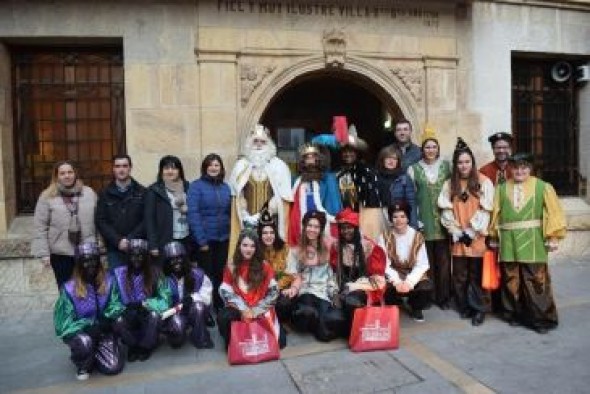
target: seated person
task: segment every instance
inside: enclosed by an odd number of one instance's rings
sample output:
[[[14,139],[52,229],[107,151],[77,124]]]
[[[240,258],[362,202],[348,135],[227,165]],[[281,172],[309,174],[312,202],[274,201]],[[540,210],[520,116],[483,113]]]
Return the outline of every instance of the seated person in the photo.
[[[286,322],[291,320],[291,314],[292,310],[291,299],[281,292],[288,289],[293,281],[294,275],[285,273],[286,269],[288,250],[287,244],[280,236],[277,229],[277,224],[269,212],[266,205],[262,209],[258,224],[258,235],[261,241],[264,258],[272,267],[275,273],[275,277],[280,292],[277,302],[275,306],[278,317],[281,322]]]
[[[283,291],[287,297],[294,298],[292,319],[294,327],[300,332],[312,332],[319,341],[329,341],[345,334],[345,318],[343,312],[333,304],[333,300],[338,294],[338,289],[334,274],[329,262],[330,238],[323,236],[327,220],[325,213],[318,211],[308,211],[304,216],[302,222],[302,232],[299,246],[290,248],[288,259],[287,273],[295,275],[295,279],[290,288]]]

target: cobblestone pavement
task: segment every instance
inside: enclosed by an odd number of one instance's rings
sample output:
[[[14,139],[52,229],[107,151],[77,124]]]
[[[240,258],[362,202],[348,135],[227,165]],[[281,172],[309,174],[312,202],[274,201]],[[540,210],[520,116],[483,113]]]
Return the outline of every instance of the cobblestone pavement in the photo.
[[[94,375],[86,382],[76,381],[68,350],[53,334],[51,314],[39,313],[23,316],[4,316],[0,318],[0,392],[61,393],[232,393],[238,391],[242,393],[453,393],[457,392],[480,393],[586,393],[590,384],[590,285],[590,259],[554,263],[551,267],[560,320],[560,327],[546,335],[541,335],[521,327],[512,327],[493,317],[488,317],[483,326],[475,328],[452,311],[443,311],[433,307],[425,312],[426,322],[416,323],[402,312],[400,349],[393,351],[362,353],[351,353],[343,340],[320,344],[310,337],[290,333],[288,346],[281,354],[281,360],[253,366],[229,367],[216,329],[212,330],[216,344],[216,349],[198,351],[188,345],[176,351],[163,344],[148,361],[128,364],[120,375],[112,377]]]

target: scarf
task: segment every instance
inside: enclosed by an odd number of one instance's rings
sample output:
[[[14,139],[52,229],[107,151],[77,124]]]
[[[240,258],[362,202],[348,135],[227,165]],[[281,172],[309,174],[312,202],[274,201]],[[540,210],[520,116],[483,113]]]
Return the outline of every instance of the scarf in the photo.
[[[70,214],[70,218],[68,226],[68,236],[69,240],[74,246],[79,244],[81,241],[81,225],[78,214],[79,198],[82,188],[82,183],[76,179],[73,186],[69,187],[66,187],[57,182],[57,190]]]
[[[58,182],[56,183],[57,189],[59,195],[65,197],[74,197],[80,194],[82,190],[82,186],[83,186],[82,182],[78,180],[76,180],[72,186],[68,187],[64,186]]]
[[[167,190],[173,195],[174,199],[173,203],[178,209],[181,214],[186,214],[188,210],[186,202],[186,196],[184,188],[184,182],[180,179],[176,181],[169,181],[165,180],[164,184]]]

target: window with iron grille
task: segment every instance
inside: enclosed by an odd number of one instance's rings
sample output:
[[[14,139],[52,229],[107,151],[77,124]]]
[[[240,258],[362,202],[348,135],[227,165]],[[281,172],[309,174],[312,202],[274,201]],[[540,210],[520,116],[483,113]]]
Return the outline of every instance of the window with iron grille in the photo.
[[[15,145],[17,190],[17,208],[20,214],[33,212],[38,196],[49,184],[54,163],[67,159],[76,162],[83,183],[98,191],[111,180],[111,162],[113,154],[126,153],[124,113],[124,86],[122,52],[121,48],[54,48],[16,47],[12,49]]]
[[[580,176],[578,162],[578,129],[579,121],[577,85],[573,76],[561,82],[555,81],[551,74],[552,67],[561,59],[544,58],[540,59],[520,58],[512,57],[512,124],[515,141],[514,151],[533,153],[535,158],[535,174],[553,185],[559,195],[567,196],[579,195]],[[572,63],[573,69],[577,63]]]

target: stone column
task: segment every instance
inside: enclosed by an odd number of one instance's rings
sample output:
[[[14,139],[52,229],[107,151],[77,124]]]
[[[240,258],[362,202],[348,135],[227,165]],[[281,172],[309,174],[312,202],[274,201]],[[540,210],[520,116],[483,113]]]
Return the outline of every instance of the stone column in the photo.
[[[237,57],[232,53],[200,52],[198,56],[199,69],[200,117],[200,135],[202,156],[212,153],[220,154],[228,171],[232,167],[236,159],[242,130],[237,130],[238,92]]]
[[[16,212],[16,187],[14,173],[15,170],[14,165],[13,130],[11,84],[11,67],[10,54],[6,46],[0,44],[0,150],[1,154],[0,169],[0,235],[6,234],[11,221],[14,217]]]

